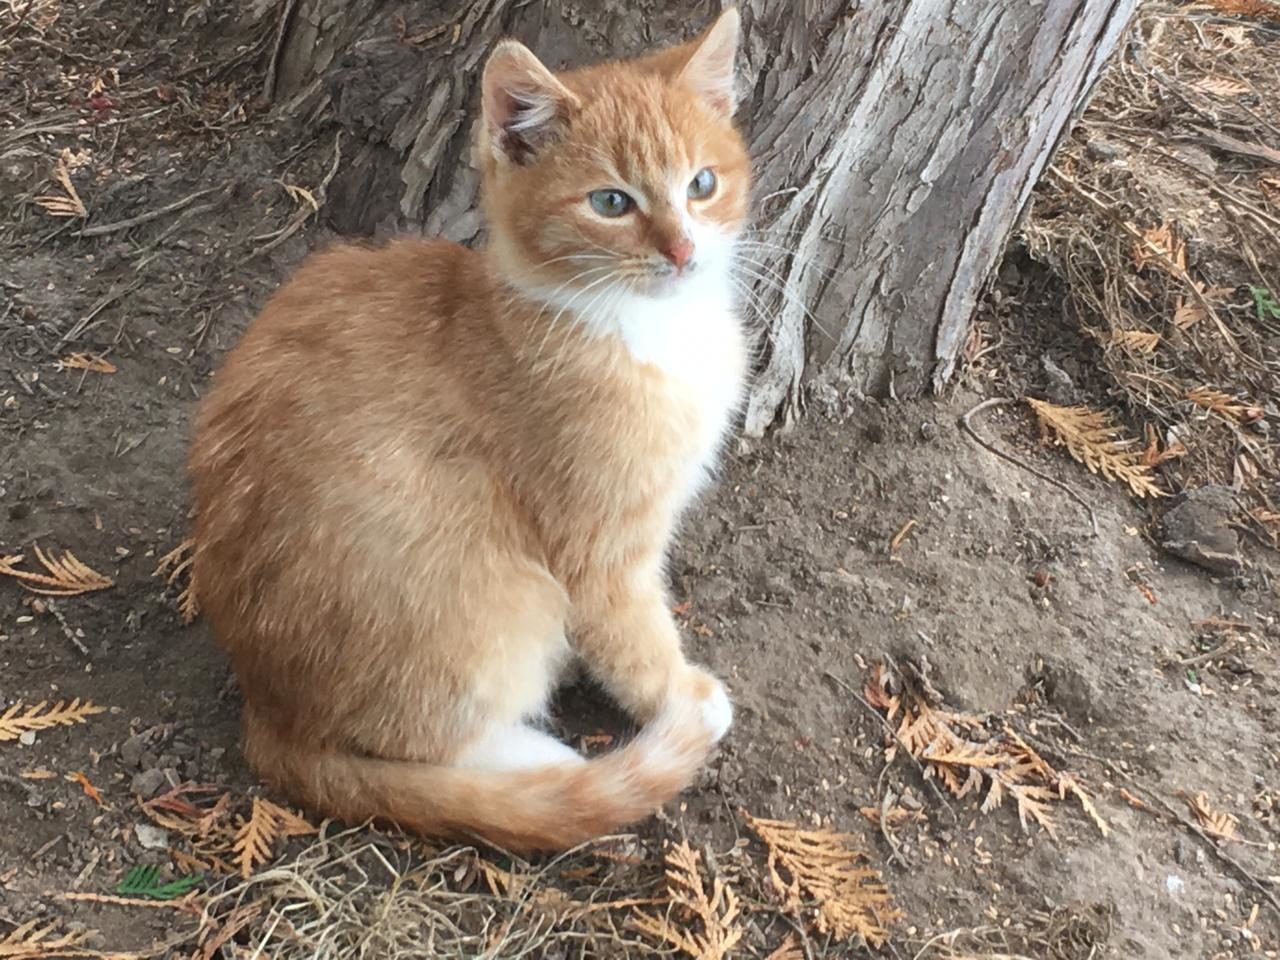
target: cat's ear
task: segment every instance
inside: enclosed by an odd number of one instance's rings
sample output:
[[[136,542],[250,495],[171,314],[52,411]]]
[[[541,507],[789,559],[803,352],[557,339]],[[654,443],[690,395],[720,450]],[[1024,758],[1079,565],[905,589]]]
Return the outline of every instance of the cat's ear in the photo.
[[[719,113],[726,117],[731,117],[737,104],[734,74],[734,67],[740,32],[740,16],[735,6],[723,12],[715,22],[697,39],[687,45],[691,51],[677,78],[699,94]]]
[[[495,153],[515,163],[527,163],[538,150],[556,137],[571,111],[578,103],[577,99],[538,59],[527,47],[515,40],[503,40],[485,64],[482,83],[482,110],[490,144]]]

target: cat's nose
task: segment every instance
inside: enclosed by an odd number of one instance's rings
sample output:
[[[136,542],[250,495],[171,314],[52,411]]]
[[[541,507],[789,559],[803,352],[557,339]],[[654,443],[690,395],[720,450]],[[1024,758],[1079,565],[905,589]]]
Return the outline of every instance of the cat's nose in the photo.
[[[682,237],[663,248],[661,252],[668,261],[678,270],[683,270],[692,258],[694,251],[694,244],[686,237]]]

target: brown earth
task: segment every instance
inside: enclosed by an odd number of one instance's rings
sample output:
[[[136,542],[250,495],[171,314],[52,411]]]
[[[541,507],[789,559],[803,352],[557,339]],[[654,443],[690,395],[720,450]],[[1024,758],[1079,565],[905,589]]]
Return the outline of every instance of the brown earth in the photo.
[[[1058,489],[980,447],[959,428],[959,416],[985,397],[1037,382],[1040,351],[1074,341],[1052,280],[1012,257],[986,317],[1011,335],[939,402],[817,404],[795,433],[733,445],[720,484],[693,512],[672,555],[673,582],[692,653],[729,682],[739,720],[702,782],[639,833],[645,851],[679,836],[718,854],[723,872],[766,899],[757,846],[742,852],[740,810],[854,832],[904,911],[888,949],[898,956],[1185,957],[1277,956],[1280,885],[1280,715],[1274,554],[1248,543],[1243,571],[1217,577],[1156,548],[1151,516],[1122,492],[1036,442],[1025,408],[1002,407],[974,421],[984,436],[1076,489],[1097,511],[1096,537],[1083,508]],[[252,788],[236,748],[236,693],[202,623],[185,628],[155,564],[187,534],[184,455],[191,412],[219,358],[288,269],[328,235],[311,222],[266,250],[309,202],[285,186],[318,187],[331,160],[331,137],[253,112],[254,62],[205,4],[188,23],[155,7],[144,29],[108,3],[77,15],[70,5],[37,2],[0,66],[0,401],[0,555],[66,549],[116,582],[110,590],[52,602],[0,581],[0,706],[81,697],[111,708],[82,725],[39,732],[32,743],[0,742],[0,938],[30,919],[59,920],[61,930],[94,929],[91,948],[142,951],[192,933],[197,919],[170,912],[67,901],[66,891],[110,894],[131,864],[168,860],[138,844],[138,799],[182,780]],[[1020,824],[1011,804],[982,815],[975,797],[945,799],[904,756],[885,766],[883,727],[860,693],[873,663],[921,664],[951,707],[1011,724],[1095,796],[1108,837],[1071,801],[1053,805],[1058,838]],[[1206,793],[1211,806],[1239,818],[1239,841],[1216,845],[1160,812],[1159,802],[1190,820],[1180,793]],[[75,188],[101,236],[80,236],[81,219],[52,217],[34,198],[59,191],[50,175],[65,148]],[[886,797],[925,816],[884,834],[860,812]],[[600,712],[591,692],[576,691],[561,704],[566,726],[590,733]],[[742,954],[764,956],[789,928],[772,921],[754,926]],[[109,358],[114,374],[58,369],[55,362],[76,350]],[[856,956],[865,948],[813,938],[811,956]],[[80,771],[101,791],[101,806],[65,775]],[[949,949],[938,933],[976,929]],[[1079,382],[1087,383],[1090,358],[1081,346]],[[0,38],[15,16],[0,10]]]

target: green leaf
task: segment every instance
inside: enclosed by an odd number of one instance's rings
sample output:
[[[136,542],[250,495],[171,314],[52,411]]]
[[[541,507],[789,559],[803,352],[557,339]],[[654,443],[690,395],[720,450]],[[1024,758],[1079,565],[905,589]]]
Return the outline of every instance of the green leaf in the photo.
[[[1280,319],[1280,305],[1267,288],[1250,285],[1249,290],[1253,298],[1258,321],[1264,321],[1269,317],[1273,319]]]
[[[140,897],[157,900],[173,900],[187,893],[198,885],[203,878],[202,874],[188,874],[166,883],[162,881],[160,868],[152,865],[139,865],[131,869],[117,887],[117,893],[124,896]]]

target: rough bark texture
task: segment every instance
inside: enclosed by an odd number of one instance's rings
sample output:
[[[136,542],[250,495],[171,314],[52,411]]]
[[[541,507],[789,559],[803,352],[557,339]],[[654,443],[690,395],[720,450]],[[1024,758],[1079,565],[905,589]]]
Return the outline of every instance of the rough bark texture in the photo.
[[[1137,0],[889,0],[852,6],[845,0],[745,0],[741,119],[756,161],[758,241],[745,268],[757,274],[755,299],[767,332],[766,358],[749,404],[746,429],[757,434],[780,416],[786,422],[802,408],[807,378],[820,398],[914,394],[942,384],[953,370],[973,308],[1053,149],[1128,23]],[[316,116],[328,104],[344,130],[344,163],[329,192],[329,215],[337,230],[358,235],[411,227],[470,243],[482,230],[474,209],[476,176],[469,163],[470,131],[482,61],[498,36],[516,35],[554,67],[625,54],[689,36],[714,16],[721,3],[674,0],[486,0],[407,3],[390,0],[286,0],[274,76],[276,99]]]

